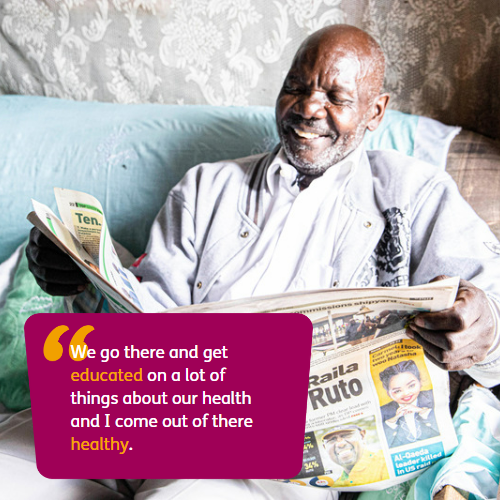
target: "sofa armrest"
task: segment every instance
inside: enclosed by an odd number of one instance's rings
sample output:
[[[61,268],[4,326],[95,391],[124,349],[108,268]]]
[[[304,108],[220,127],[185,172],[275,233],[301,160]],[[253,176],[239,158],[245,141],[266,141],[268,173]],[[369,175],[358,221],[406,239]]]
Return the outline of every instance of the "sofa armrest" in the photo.
[[[457,183],[461,193],[482,219],[486,221],[496,237],[500,240],[500,142],[470,131],[462,130],[452,141],[447,158],[447,170]]]

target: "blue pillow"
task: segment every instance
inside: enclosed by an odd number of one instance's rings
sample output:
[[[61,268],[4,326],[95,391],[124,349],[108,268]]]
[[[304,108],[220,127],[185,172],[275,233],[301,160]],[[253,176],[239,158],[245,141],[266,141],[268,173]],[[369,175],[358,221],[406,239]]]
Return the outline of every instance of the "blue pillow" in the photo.
[[[103,205],[114,238],[136,255],[141,254],[148,240],[150,225],[170,190],[181,178],[188,168],[200,163],[241,157],[270,150],[278,141],[274,119],[274,107],[228,107],[160,105],[151,104],[131,105],[70,101],[52,98],[25,96],[0,96],[0,216],[0,262],[4,261],[26,237],[31,226],[26,220],[33,198],[55,209],[53,186],[85,191],[97,197]],[[365,136],[367,147],[371,149],[392,148],[413,156],[418,149],[419,125],[423,119],[389,110],[378,130]],[[434,141],[433,146],[441,151],[441,156],[445,158],[449,143]],[[451,128],[430,120],[440,127]]]
[[[444,125],[440,122],[430,118],[407,114],[392,110],[387,110],[383,120],[379,127],[373,132],[367,131],[364,138],[365,147],[369,150],[392,149],[434,165],[444,170],[446,166],[447,153],[452,140],[460,132],[460,127]]]

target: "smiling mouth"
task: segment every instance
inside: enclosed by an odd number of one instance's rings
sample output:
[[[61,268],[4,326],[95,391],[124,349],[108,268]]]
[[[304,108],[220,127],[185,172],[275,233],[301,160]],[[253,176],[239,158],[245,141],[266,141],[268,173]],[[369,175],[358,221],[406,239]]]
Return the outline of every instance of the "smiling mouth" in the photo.
[[[310,132],[306,132],[296,128],[292,128],[292,129],[297,136],[301,138],[308,139],[317,139],[326,136],[315,133]]]
[[[412,395],[404,398],[401,399],[405,402],[408,402],[412,400],[414,396]]]
[[[336,454],[336,458],[334,460],[336,463],[342,466],[348,466],[346,465],[352,464],[356,461],[356,457],[354,453],[351,451],[348,452],[346,451],[339,454]]]

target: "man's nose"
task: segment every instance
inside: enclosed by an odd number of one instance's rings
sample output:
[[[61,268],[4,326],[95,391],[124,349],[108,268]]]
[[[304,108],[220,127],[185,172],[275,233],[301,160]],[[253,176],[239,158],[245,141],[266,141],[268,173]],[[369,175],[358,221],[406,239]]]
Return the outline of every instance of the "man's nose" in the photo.
[[[336,441],[335,445],[338,447],[342,448],[342,447],[346,446],[347,443],[345,439],[343,438],[337,438]]]
[[[327,116],[327,111],[325,107],[326,98],[324,94],[320,92],[311,92],[310,94],[304,95],[300,101],[296,103],[294,107],[294,111],[305,119],[325,119]]]

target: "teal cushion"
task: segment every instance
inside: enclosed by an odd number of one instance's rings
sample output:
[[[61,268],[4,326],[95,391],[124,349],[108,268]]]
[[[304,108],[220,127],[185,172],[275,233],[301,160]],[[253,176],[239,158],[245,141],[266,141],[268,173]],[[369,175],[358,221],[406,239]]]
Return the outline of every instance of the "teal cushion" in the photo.
[[[259,107],[243,108],[228,108],[207,106],[123,105],[104,103],[67,101],[53,98],[22,96],[0,96],[0,103],[0,210],[3,215],[0,219],[0,262],[6,259],[25,238],[31,226],[25,219],[31,208],[31,197],[46,204],[57,212],[53,192],[54,186],[85,191],[99,199],[104,209],[114,238],[136,255],[140,254],[146,245],[152,221],[164,202],[169,191],[181,178],[187,169],[199,163],[239,157],[267,150],[277,142],[272,109]]]
[[[199,163],[241,157],[269,150],[278,142],[274,119],[274,109],[270,107],[228,107],[157,105],[152,104],[130,105],[70,101],[52,98],[25,96],[0,96],[0,214],[0,262],[4,261],[26,237],[31,226],[26,220],[27,213],[32,210],[30,197],[55,208],[53,186],[85,191],[97,197],[103,205],[114,238],[136,255],[142,253],[148,238],[150,226],[170,190],[180,179],[187,169]],[[417,149],[419,125],[423,119],[390,110],[377,131],[367,134],[365,141],[369,149],[397,149],[412,156]]]
[[[413,156],[415,149],[415,141],[419,119],[420,117],[391,110],[387,110],[382,122],[374,132],[367,131],[365,135],[364,142],[366,149],[372,150],[385,149],[393,149],[409,156]]]
[[[4,306],[0,311],[0,401],[11,410],[20,410],[30,406],[30,399],[24,333],[24,324],[32,314],[44,312],[63,312],[63,298],[50,296],[43,292],[28,269],[27,259],[23,253],[16,271]]]

